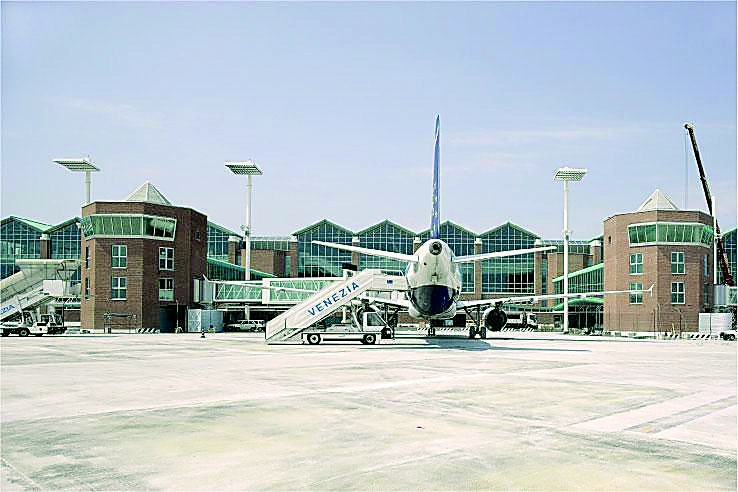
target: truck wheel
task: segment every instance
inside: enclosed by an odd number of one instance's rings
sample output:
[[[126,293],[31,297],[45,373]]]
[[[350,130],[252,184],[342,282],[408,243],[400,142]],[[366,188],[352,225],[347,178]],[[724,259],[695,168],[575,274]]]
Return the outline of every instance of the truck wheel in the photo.
[[[365,334],[363,338],[363,343],[366,344],[374,344],[376,341],[376,335],[374,334]]]
[[[21,328],[18,333],[20,337],[25,337],[29,336],[30,332],[27,328]]]
[[[728,335],[728,340],[733,341],[737,340],[736,339],[736,336],[732,334]]]
[[[318,334],[309,334],[307,338],[309,344],[319,344],[321,340],[320,335]]]

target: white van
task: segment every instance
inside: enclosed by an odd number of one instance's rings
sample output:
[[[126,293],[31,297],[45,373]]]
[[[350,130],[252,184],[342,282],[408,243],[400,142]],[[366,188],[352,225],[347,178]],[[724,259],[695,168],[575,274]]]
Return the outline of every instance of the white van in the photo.
[[[507,322],[505,327],[514,328],[525,328],[538,329],[538,322],[536,314],[532,313],[520,312],[507,312]]]

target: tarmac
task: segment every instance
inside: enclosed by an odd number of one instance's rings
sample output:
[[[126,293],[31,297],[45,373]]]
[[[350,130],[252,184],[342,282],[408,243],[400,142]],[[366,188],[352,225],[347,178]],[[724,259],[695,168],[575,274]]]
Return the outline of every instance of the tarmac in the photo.
[[[736,490],[737,418],[736,343],[713,340],[646,340],[505,332],[483,340],[443,337],[429,339],[402,337],[373,346],[342,342],[314,345],[266,345],[261,334],[162,334],[7,337],[0,340],[1,428],[1,489],[5,492],[19,490],[684,490]]]

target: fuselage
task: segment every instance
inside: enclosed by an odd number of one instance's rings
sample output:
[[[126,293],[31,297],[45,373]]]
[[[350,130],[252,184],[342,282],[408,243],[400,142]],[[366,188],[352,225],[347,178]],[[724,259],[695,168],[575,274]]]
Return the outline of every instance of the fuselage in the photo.
[[[419,260],[409,264],[405,273],[409,290],[409,299],[412,305],[409,311],[410,316],[423,319],[450,319],[456,314],[456,305],[461,289],[462,278],[458,267],[453,261],[454,254],[449,246],[443,241],[439,239],[429,239],[415,253]]]

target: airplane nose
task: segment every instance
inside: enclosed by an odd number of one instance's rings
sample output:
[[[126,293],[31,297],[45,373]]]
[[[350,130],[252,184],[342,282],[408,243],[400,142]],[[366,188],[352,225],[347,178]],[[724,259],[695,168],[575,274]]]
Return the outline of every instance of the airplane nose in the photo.
[[[441,253],[442,249],[441,243],[437,241],[436,241],[432,243],[431,244],[429,248],[430,253],[434,255],[438,255]]]

